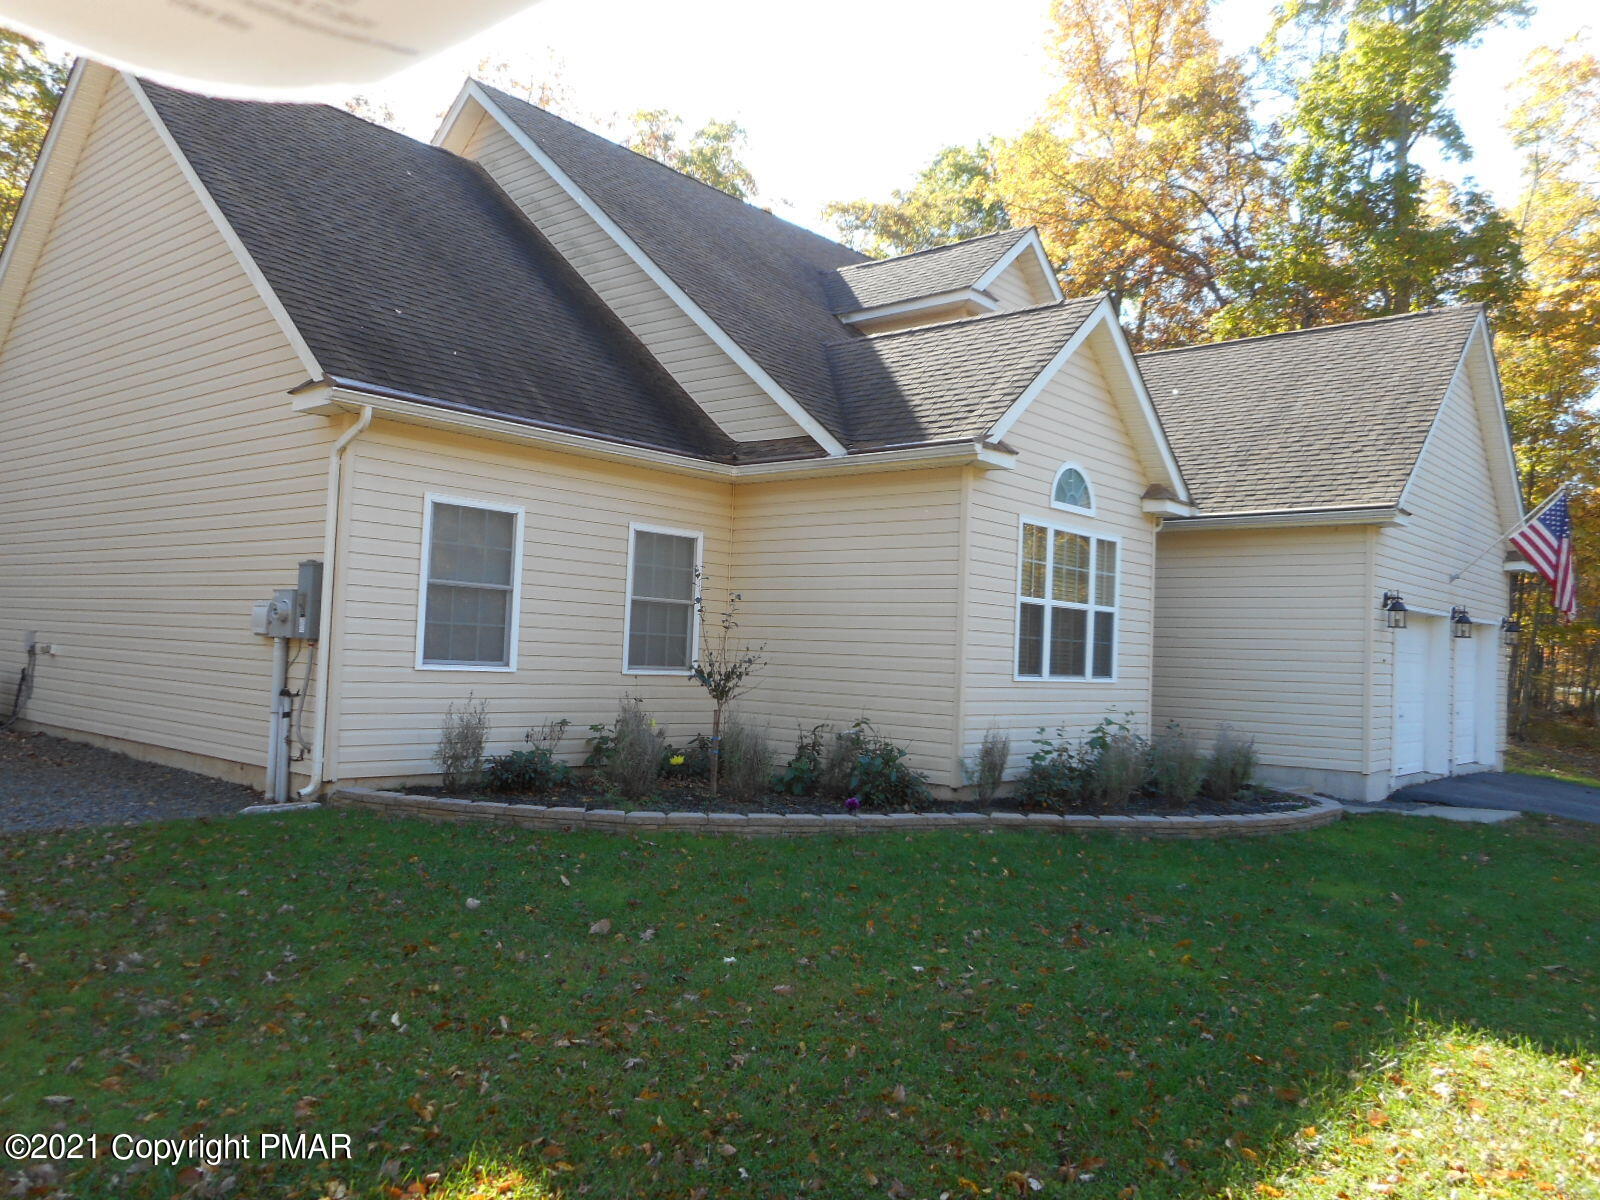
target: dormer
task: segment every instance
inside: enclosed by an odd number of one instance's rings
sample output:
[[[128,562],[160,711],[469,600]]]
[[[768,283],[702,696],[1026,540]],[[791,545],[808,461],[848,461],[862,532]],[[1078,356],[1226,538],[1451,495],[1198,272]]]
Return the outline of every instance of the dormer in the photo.
[[[871,335],[1059,302],[1063,297],[1036,229],[1005,231],[897,257],[844,266],[832,271],[827,282],[835,313],[843,324]]]

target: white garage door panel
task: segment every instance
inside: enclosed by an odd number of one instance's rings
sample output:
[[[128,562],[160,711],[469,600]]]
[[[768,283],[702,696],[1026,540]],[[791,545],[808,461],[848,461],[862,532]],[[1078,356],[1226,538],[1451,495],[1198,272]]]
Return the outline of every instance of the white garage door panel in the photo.
[[[1453,758],[1456,763],[1475,763],[1479,761],[1479,699],[1480,687],[1478,674],[1480,659],[1478,638],[1453,639],[1454,651],[1454,669]]]
[[[1424,767],[1426,723],[1427,665],[1427,642],[1424,630],[1417,628],[1395,630],[1394,691],[1395,731],[1394,736],[1394,775],[1401,776],[1422,771]]]

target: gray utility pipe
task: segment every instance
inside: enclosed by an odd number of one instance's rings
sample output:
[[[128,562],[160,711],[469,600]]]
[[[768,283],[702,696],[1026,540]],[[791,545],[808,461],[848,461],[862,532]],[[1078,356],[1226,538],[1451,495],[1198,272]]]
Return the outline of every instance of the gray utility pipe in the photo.
[[[287,745],[288,725],[287,699],[288,655],[288,638],[274,636],[271,693],[271,713],[264,794],[269,802],[282,802],[287,799],[289,786]]]

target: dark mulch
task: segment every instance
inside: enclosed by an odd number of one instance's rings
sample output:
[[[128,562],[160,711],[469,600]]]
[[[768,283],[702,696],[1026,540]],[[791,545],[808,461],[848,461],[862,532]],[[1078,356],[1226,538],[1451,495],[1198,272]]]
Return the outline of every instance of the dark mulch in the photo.
[[[0,832],[127,824],[192,817],[229,815],[262,799],[252,788],[173,768],[141,761],[116,752],[39,733],[0,732]]]
[[[712,795],[704,781],[694,780],[665,782],[653,797],[633,803],[607,791],[599,780],[579,779],[561,788],[537,794],[493,793],[477,789],[445,789],[435,786],[406,788],[413,794],[517,804],[574,807],[589,809],[629,809],[757,814],[828,814],[846,811],[841,801],[773,793],[762,797],[739,799]],[[1125,815],[1151,813],[1166,815],[1218,815],[1283,811],[1306,807],[1303,798],[1267,789],[1252,789],[1249,794],[1228,805],[1199,800],[1186,806],[1139,799],[1125,809],[1074,807],[1071,812],[1089,815]],[[930,811],[969,811],[996,812],[1049,811],[1036,806],[1028,807],[1011,798],[998,798],[986,804],[973,800],[930,804]]]

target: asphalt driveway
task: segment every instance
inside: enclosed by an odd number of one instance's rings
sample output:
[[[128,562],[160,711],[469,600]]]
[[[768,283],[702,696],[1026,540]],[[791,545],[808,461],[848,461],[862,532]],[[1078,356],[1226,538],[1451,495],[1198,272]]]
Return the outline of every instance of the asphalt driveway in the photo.
[[[1600,823],[1600,789],[1552,779],[1513,773],[1485,772],[1447,778],[1408,787],[1395,792],[1388,799],[1392,801],[1448,805],[1457,807],[1513,810],[1546,814],[1584,822]]]

